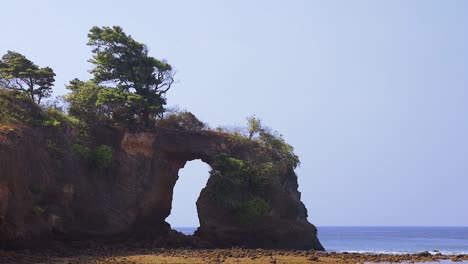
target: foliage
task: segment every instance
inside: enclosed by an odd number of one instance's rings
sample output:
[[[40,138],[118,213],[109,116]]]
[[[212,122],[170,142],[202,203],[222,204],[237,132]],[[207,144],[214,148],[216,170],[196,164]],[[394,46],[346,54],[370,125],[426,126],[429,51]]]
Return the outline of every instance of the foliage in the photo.
[[[67,115],[60,109],[50,106],[52,107],[47,107],[44,111],[46,118],[41,124],[42,126],[55,127],[76,127],[81,125],[81,124],[80,120],[72,116]]]
[[[55,81],[55,72],[49,67],[41,68],[28,59],[23,55],[19,53],[11,51],[8,51],[2,58],[0,61],[0,83],[6,88],[23,92],[28,95],[31,99],[39,104],[42,98],[49,97],[51,93],[53,84]]]
[[[54,127],[58,127],[61,123],[58,120],[54,119],[46,119],[48,120],[43,120],[45,121],[41,124],[44,126]]]
[[[293,152],[294,148],[290,145],[285,142],[281,135],[277,135],[265,131],[261,131],[259,139],[264,147],[288,166],[295,168],[300,165],[300,161],[298,156]]]
[[[37,125],[43,122],[46,118],[41,108],[36,104],[25,94],[15,90],[1,89],[0,87],[0,122],[8,124],[20,124]]]
[[[83,125],[77,118],[65,114],[59,107],[51,105],[47,107],[40,107],[25,94],[19,91],[6,89],[0,89],[0,122],[8,124],[18,124],[56,128],[66,128],[71,127],[80,131]]]
[[[244,135],[245,133],[245,127],[239,126],[235,126],[232,125],[228,126],[219,126],[215,128],[215,131],[223,133],[227,133],[229,135],[235,135],[244,138],[248,139],[249,138]]]
[[[69,104],[68,110],[69,114],[83,121],[88,124],[92,124],[98,122],[116,123],[131,126],[137,123],[138,117],[135,113],[143,111],[146,104],[145,98],[137,94],[129,92],[125,92],[118,89],[108,88],[97,84],[93,81],[89,81],[85,82],[74,78],[66,88],[72,92],[64,96],[65,101]],[[148,106],[152,110],[159,106]]]
[[[227,133],[231,144],[230,153],[218,156],[212,164],[212,169],[210,173],[210,186],[208,194],[220,207],[233,212],[235,216],[234,221],[242,225],[253,225],[261,221],[268,213],[274,200],[281,188],[281,176],[291,172],[299,165],[299,157],[294,154],[292,146],[286,143],[280,134],[271,132],[269,128],[263,126],[260,119],[253,116],[247,118],[248,127],[242,130],[238,128],[226,132],[226,128],[220,128],[221,131]]]
[[[209,189],[211,198],[223,207],[227,208],[232,207],[236,207],[236,195],[248,184],[247,180],[248,172],[244,162],[241,160],[233,158],[227,155],[220,155],[212,165],[212,169],[210,171],[210,180],[212,185]]]
[[[97,105],[98,98],[99,92],[104,88],[91,81],[84,82],[78,79],[73,79],[70,83],[66,88],[71,91],[71,92],[64,96],[64,100],[68,103],[68,111],[69,115],[77,118],[87,123],[92,123],[101,120],[110,114],[105,113],[105,108]]]
[[[206,129],[207,125],[199,120],[197,117],[190,112],[186,111],[181,112],[173,113],[157,121],[157,126],[177,130],[193,131],[197,131]]]
[[[258,144],[261,149],[257,150],[267,156],[269,155],[276,160],[287,166],[291,166],[293,169],[300,165],[299,157],[294,152],[294,148],[285,141],[282,136],[275,131],[271,131],[268,127],[263,126],[260,119],[254,116],[252,116],[247,118],[248,124],[247,134],[241,132],[243,131],[239,129],[235,131],[227,131],[232,142],[236,142],[240,147],[245,146],[247,149],[252,147],[253,144]]]
[[[109,119],[115,121],[115,122],[132,126],[139,124],[138,117],[135,113],[140,113],[146,109],[150,109],[151,111],[158,107],[153,105],[147,105],[146,99],[140,95],[129,92],[122,91],[117,89],[105,88],[98,93],[98,99],[96,103],[96,106],[103,108],[105,116]]]
[[[42,215],[45,211],[42,207],[38,206],[34,206],[32,209],[33,213],[37,215]]]
[[[244,225],[248,225],[254,223],[263,217],[267,214],[270,207],[267,201],[262,198],[258,196],[252,196],[251,198],[241,203],[238,207],[236,211],[236,216],[239,222]]]
[[[254,135],[261,132],[263,128],[262,127],[261,121],[260,119],[255,117],[256,116],[251,116],[246,118],[248,122],[248,127],[249,133],[248,138],[251,139],[255,136]]]
[[[261,220],[267,214],[270,207],[268,200],[272,197],[272,193],[276,192],[279,184],[279,175],[264,175],[255,170],[253,165],[242,160],[231,157],[227,155],[220,155],[216,159],[210,172],[210,182],[209,195],[217,204],[223,208],[233,211],[237,222],[242,225],[249,225]]]
[[[242,147],[246,149],[250,148],[257,141],[250,139],[243,134],[239,132],[229,132],[228,135],[231,141],[234,142]]]
[[[267,199],[271,199],[280,189],[280,182],[281,174],[285,172],[283,164],[279,163],[275,163],[270,161],[263,162],[249,161],[249,170],[251,174],[255,176],[251,177],[251,184],[254,188],[256,193]]]
[[[112,164],[113,159],[112,150],[109,146],[105,145],[100,145],[92,150],[90,147],[77,143],[76,143],[71,146],[71,149],[76,155],[85,160],[90,161],[98,167],[102,169],[109,168]]]
[[[100,105],[108,107],[111,112],[114,112],[114,107],[124,107],[130,116],[134,115],[138,117],[137,121],[148,127],[154,121],[155,117],[160,116],[164,110],[163,106],[166,104],[165,94],[170,88],[173,82],[173,73],[171,65],[164,61],[158,60],[148,55],[148,50],[147,46],[134,40],[131,36],[126,34],[121,27],[116,26],[110,27],[95,27],[90,30],[88,45],[92,47],[93,56],[90,62],[94,64],[95,68],[90,71],[94,76],[95,82],[116,90],[114,93],[109,91],[100,97]],[[121,108],[116,111],[121,113]],[[120,116],[112,115],[112,118]],[[130,95],[135,93],[135,97]]]
[[[59,107],[53,105],[41,107],[34,102],[25,94],[15,90],[0,89],[0,122],[6,124],[13,124],[39,126],[49,128],[46,141],[45,141],[48,153],[53,160],[60,163],[70,148],[75,154],[92,162],[99,168],[108,168],[112,163],[112,152],[109,146],[101,145],[91,150],[88,146],[94,144],[89,138],[89,131],[88,126],[75,116],[65,114]],[[71,142],[65,141],[60,135],[67,132],[67,137]]]
[[[90,155],[90,159],[100,168],[109,168],[112,164],[113,157],[112,154],[112,149],[108,146],[104,145],[100,145],[92,151],[91,151]]]
[[[83,159],[90,159],[91,157],[91,149],[88,147],[78,143],[76,143],[71,145],[71,150],[78,156]]]

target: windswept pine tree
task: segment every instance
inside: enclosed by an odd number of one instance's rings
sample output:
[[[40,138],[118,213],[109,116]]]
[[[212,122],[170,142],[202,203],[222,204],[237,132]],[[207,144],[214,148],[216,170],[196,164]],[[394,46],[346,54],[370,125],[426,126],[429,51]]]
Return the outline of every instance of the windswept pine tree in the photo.
[[[28,59],[23,55],[17,52],[9,51],[0,59],[0,85],[8,89],[21,91],[27,94],[31,99],[40,104],[41,100],[50,96],[55,79],[55,72],[49,67],[41,68]]]
[[[136,41],[129,35],[126,34],[121,27],[117,26],[111,27],[93,27],[88,35],[89,40],[88,45],[92,47],[93,56],[90,62],[96,66],[90,71],[94,76],[93,82],[106,87],[99,92],[97,104],[111,111],[114,118],[118,118],[123,109],[127,114],[127,118],[142,124],[147,127],[154,122],[155,118],[162,115],[166,101],[165,94],[171,88],[174,73],[171,65],[164,61],[155,58],[148,55],[148,49],[146,45]]]

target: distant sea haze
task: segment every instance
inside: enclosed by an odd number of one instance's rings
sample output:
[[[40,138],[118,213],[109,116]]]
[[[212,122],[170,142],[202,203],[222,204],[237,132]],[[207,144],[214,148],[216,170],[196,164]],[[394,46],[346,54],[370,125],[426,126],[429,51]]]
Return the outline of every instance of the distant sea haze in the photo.
[[[318,236],[325,249],[330,252],[348,252],[371,253],[381,253],[396,254],[415,253],[424,251],[428,251],[434,254],[438,253],[447,254],[468,254],[468,227],[332,227],[324,226],[318,228]],[[196,227],[174,227],[174,229],[185,234],[190,235],[196,230]]]

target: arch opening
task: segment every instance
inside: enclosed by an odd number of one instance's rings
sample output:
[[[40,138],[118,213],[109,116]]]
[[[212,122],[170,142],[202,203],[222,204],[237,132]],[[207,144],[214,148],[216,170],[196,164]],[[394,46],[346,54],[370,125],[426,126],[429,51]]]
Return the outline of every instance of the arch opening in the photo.
[[[179,169],[178,176],[179,176],[173,189],[172,208],[170,213],[166,220],[166,222],[170,224],[172,229],[191,236],[200,225],[196,204],[202,190],[202,189],[206,187],[209,176],[209,172],[211,168],[208,164],[197,158],[196,160],[188,161],[183,168]]]

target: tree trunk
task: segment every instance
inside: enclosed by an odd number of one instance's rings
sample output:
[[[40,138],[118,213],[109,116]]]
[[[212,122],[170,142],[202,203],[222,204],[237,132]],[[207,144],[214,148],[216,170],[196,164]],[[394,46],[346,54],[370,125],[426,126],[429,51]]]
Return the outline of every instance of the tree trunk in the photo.
[[[145,108],[142,112],[142,116],[141,117],[144,125],[147,129],[150,125],[150,116],[149,111]]]

